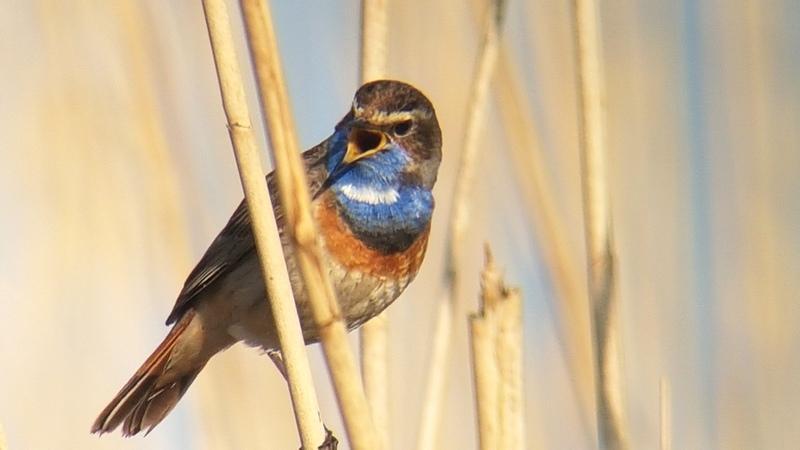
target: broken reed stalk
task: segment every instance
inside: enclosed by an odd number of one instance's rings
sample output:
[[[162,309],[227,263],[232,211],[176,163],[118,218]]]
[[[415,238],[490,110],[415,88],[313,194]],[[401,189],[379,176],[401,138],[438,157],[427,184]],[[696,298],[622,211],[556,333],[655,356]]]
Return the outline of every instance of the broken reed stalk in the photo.
[[[660,436],[660,450],[671,450],[672,446],[672,440],[671,431],[672,427],[671,422],[671,401],[670,384],[668,378],[664,377],[661,377],[659,385],[659,396],[660,418],[659,422]]]
[[[390,449],[389,430],[389,413],[388,334],[388,313],[383,312],[363,325],[361,329],[361,368],[365,392],[378,436],[385,450]],[[361,21],[361,84],[385,77],[386,67],[387,13],[387,0],[362,0]]]
[[[485,266],[481,276],[481,312],[470,315],[469,321],[472,346],[472,358],[478,418],[480,450],[524,450],[524,439],[523,394],[522,387],[522,304],[519,290],[506,288],[501,274],[495,266],[488,244],[485,249]]]
[[[604,108],[604,87],[598,13],[596,0],[574,0],[573,8],[577,50],[577,65],[579,88],[579,120],[583,201],[588,280],[592,327],[594,335],[595,385],[599,446],[604,450],[622,450],[627,448],[627,434],[624,428],[624,409],[620,383],[619,320],[618,303],[615,286],[616,281],[610,209],[605,162],[607,156],[605,139]]]
[[[248,112],[241,74],[235,52],[230,23],[224,0],[204,0],[203,5],[229,131],[251,220],[255,242],[280,343],[295,416],[303,448],[307,450],[317,449],[325,440],[326,432],[319,416],[319,409],[301,329],[276,221]]]
[[[295,255],[318,331],[351,446],[355,450],[373,450],[380,449],[355,358],[347,342],[346,330],[317,238],[316,225],[311,212],[311,199],[304,166],[299,151],[283,75],[268,2],[261,0],[240,0],[250,52],[254,67],[263,115],[267,125],[282,204],[286,220],[286,230],[295,249]]]
[[[459,250],[464,244],[464,234],[467,228],[469,195],[475,173],[478,142],[486,110],[486,98],[497,55],[505,9],[505,0],[493,0],[487,8],[482,39],[480,44],[476,69],[473,77],[461,159],[456,177],[456,184],[450,217],[445,272],[446,290],[443,297],[439,302],[433,340],[433,350],[427,378],[420,430],[417,443],[417,450],[432,450],[436,448],[436,440],[442,414],[442,406],[444,399],[444,384],[448,363],[449,349],[452,337],[452,324],[458,309],[457,305],[460,294],[458,287],[457,265],[461,256]]]

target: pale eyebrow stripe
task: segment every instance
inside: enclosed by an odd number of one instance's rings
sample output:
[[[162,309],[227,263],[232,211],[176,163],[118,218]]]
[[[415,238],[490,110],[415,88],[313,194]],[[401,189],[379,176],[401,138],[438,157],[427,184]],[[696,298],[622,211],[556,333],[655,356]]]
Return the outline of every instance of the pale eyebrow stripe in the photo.
[[[429,118],[430,114],[419,110],[415,110],[416,114],[408,111],[390,112],[392,113],[381,112],[374,114],[370,117],[370,121],[380,124],[394,123],[413,119],[416,117],[425,118]]]
[[[369,120],[378,124],[384,124],[397,122],[414,119],[415,115],[414,112],[416,112],[416,116],[419,116],[420,118],[427,119],[431,117],[431,113],[427,111],[423,111],[416,108],[413,112],[409,111],[383,112],[383,111],[370,115]],[[355,114],[361,114],[364,112],[364,108],[358,104],[356,99],[354,97],[352,104],[352,108]]]

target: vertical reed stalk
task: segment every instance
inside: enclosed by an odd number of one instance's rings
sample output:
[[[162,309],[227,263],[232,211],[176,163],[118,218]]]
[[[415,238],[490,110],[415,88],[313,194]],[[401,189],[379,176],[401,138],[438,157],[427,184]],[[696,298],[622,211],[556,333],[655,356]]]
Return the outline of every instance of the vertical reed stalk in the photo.
[[[362,0],[362,8],[361,25],[362,29],[361,42],[361,82],[363,83],[385,77],[386,71],[387,21],[387,6],[388,0]]]
[[[522,379],[522,305],[519,290],[506,288],[501,274],[495,266],[490,250],[487,245],[485,266],[481,276],[481,310],[469,318],[479,430],[480,450],[524,450],[524,429]]]
[[[286,217],[286,230],[290,236],[323,349],[352,448],[356,450],[371,450],[380,449],[355,358],[348,345],[345,326],[318,242],[315,222],[312,215],[310,194],[304,166],[299,151],[282,70],[268,2],[260,0],[240,0],[264,118],[267,125],[283,209]]]
[[[0,425],[0,450],[7,450],[8,448],[5,433],[1,422]]]
[[[204,0],[203,4],[228,127],[252,224],[255,241],[280,343],[296,420],[303,448],[307,450],[317,449],[325,440],[326,433],[319,416],[319,408],[308,362],[305,352],[305,346],[284,257],[279,233],[252,129],[239,67],[235,52],[230,23],[224,0]]]
[[[577,65],[579,86],[581,167],[589,295],[595,348],[596,400],[599,444],[602,450],[621,450],[627,448],[627,434],[624,428],[624,409],[619,376],[620,352],[618,341],[619,324],[618,303],[615,290],[615,272],[610,207],[605,162],[607,155],[604,118],[604,87],[598,13],[595,0],[574,0],[574,15],[577,51]]]
[[[459,284],[457,268],[468,220],[468,196],[473,183],[478,146],[478,140],[484,120],[489,85],[497,57],[500,36],[505,10],[505,0],[493,0],[487,10],[482,39],[479,49],[477,66],[473,77],[462,153],[456,180],[452,211],[450,216],[445,273],[446,291],[439,303],[433,341],[433,352],[427,379],[425,398],[421,419],[421,425],[417,445],[417,450],[432,450],[437,448],[436,441],[444,398],[444,388],[454,316],[458,314]]]
[[[390,449],[389,430],[389,417],[388,330],[388,313],[384,312],[363,325],[361,329],[361,367],[365,391],[378,436],[385,450]],[[383,78],[386,72],[387,0],[362,0],[361,23],[361,84]]]
[[[672,427],[671,422],[671,399],[670,386],[668,378],[662,377],[659,384],[659,395],[660,417],[659,423],[660,433],[660,450],[671,450],[672,446],[672,440],[671,431]]]

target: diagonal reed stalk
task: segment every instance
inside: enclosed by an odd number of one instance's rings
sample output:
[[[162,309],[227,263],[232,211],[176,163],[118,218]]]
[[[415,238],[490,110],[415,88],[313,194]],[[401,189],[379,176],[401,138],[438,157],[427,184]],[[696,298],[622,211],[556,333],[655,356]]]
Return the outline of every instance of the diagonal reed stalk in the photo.
[[[319,416],[319,410],[298,316],[295,305],[277,226],[248,112],[241,74],[235,52],[230,23],[224,0],[204,0],[203,5],[229,131],[251,220],[256,245],[281,347],[296,420],[303,448],[307,450],[317,449],[325,439],[326,433]]]
[[[268,2],[260,0],[240,0],[263,113],[268,129],[282,203],[286,219],[286,230],[290,236],[328,366],[351,445],[354,450],[373,450],[380,449],[355,358],[348,345],[345,327],[318,241],[316,228],[311,209],[311,199],[304,166],[299,151],[270,11]]]
[[[570,379],[578,401],[582,427],[589,440],[593,439],[594,430],[593,418],[594,404],[592,383],[593,379],[592,346],[585,282],[579,264],[572,255],[565,224],[556,205],[557,195],[553,192],[550,178],[544,169],[546,165],[532,113],[524,101],[524,90],[519,77],[519,69],[509,54],[508,47],[504,46],[500,52],[498,63],[496,89],[502,122],[510,141],[507,149],[512,159],[516,177],[529,215],[534,227],[543,262],[548,271],[554,287],[557,323],[567,367],[572,375]]]
[[[480,450],[523,450],[525,446],[524,439],[522,364],[522,302],[519,290],[506,287],[501,274],[495,266],[488,244],[485,249],[485,265],[481,275],[481,310],[469,316],[473,370],[478,416]]]
[[[458,314],[459,284],[457,267],[467,225],[469,194],[475,173],[478,142],[486,110],[486,101],[489,85],[497,57],[500,36],[505,10],[505,0],[493,0],[487,8],[482,39],[480,44],[476,69],[473,77],[462,154],[457,174],[452,211],[450,216],[445,273],[446,290],[439,304],[433,339],[433,350],[426,383],[426,390],[417,445],[417,450],[432,450],[437,448],[436,442],[444,398],[444,389],[454,317]]]
[[[378,436],[385,450],[390,449],[389,428],[388,331],[388,313],[384,312],[363,325],[361,329],[361,367],[365,391]],[[362,0],[361,23],[361,84],[386,77],[387,0]]]
[[[591,319],[594,336],[596,410],[597,416],[599,445],[602,450],[622,450],[627,448],[627,434],[624,428],[624,411],[619,370],[620,363],[618,302],[615,286],[616,281],[611,223],[610,199],[608,189],[605,162],[607,155],[604,118],[604,86],[598,14],[596,0],[574,0],[573,9],[576,35],[580,112],[579,123],[583,201],[589,296],[591,305]]]

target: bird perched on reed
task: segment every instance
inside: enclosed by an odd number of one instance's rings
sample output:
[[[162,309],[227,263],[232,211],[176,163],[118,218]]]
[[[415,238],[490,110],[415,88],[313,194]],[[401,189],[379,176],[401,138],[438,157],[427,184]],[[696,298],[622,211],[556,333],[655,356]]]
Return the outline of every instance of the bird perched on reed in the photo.
[[[350,110],[336,126],[331,137],[302,154],[311,190],[313,215],[317,221],[325,259],[347,327],[352,330],[381,312],[401,294],[418,272],[426,250],[434,203],[432,192],[441,158],[441,133],[432,103],[415,87],[399,81],[383,80],[366,84],[357,90]],[[268,304],[246,205],[242,202],[188,277],[166,322],[173,325],[167,336],[98,417],[92,427],[93,434],[111,432],[121,424],[124,436],[152,430],[173,408],[211,357],[239,341],[271,352],[280,347]],[[273,173],[266,175],[281,235],[304,338],[307,345],[318,340],[306,293],[284,229],[285,225]]]

